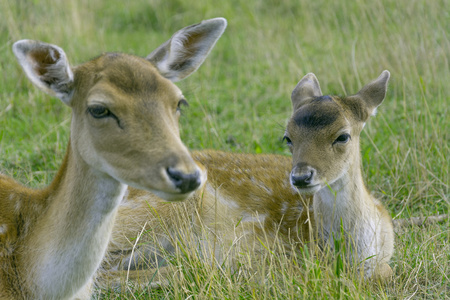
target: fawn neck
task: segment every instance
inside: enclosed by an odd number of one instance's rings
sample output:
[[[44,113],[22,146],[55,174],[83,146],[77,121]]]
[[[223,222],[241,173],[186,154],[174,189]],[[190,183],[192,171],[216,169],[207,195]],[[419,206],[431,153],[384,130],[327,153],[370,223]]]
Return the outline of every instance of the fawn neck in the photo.
[[[340,232],[342,224],[344,231],[356,230],[356,225],[362,222],[356,219],[364,217],[370,197],[365,187],[361,173],[360,162],[361,164],[361,157],[359,151],[355,151],[348,169],[335,181],[319,190],[314,196],[314,211],[320,217],[316,220],[320,220],[321,224],[317,224],[323,228],[325,236],[331,230],[336,233]]]
[[[98,266],[104,254],[118,206],[126,190],[127,186],[119,182],[108,175],[100,172],[88,166],[76,151],[69,145],[65,160],[51,187],[53,191],[49,191],[48,206],[36,223],[23,248],[25,260],[24,259],[22,269],[27,275],[27,280],[34,285],[33,289],[40,289],[40,295],[50,295],[42,298],[55,298],[57,291],[63,296],[69,294],[72,287],[85,285]]]

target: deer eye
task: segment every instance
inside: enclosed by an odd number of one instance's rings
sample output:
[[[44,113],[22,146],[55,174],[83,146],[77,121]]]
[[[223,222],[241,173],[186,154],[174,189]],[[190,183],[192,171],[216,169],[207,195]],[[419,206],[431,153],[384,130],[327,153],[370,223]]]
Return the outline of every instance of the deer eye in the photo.
[[[286,143],[288,146],[292,146],[292,142],[290,138],[285,135],[282,140],[282,141],[286,141]]]
[[[344,144],[348,142],[351,138],[350,134],[345,133],[340,135],[339,135],[333,143],[333,145],[337,143],[339,143]]]
[[[105,107],[101,105],[94,105],[89,107],[88,106],[88,111],[93,117],[98,119],[101,118],[109,117],[111,114],[111,112]]]

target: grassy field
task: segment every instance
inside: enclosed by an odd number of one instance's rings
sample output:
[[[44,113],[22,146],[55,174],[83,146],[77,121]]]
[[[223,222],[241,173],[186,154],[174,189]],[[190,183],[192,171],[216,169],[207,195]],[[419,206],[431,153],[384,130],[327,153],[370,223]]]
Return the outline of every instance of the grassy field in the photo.
[[[178,0],[96,1],[0,0],[0,171],[34,187],[42,187],[51,181],[62,159],[69,136],[70,110],[57,99],[51,99],[30,84],[12,54],[11,47],[14,41],[25,38],[36,39],[62,46],[74,66],[106,51],[120,51],[145,56],[179,29],[205,19],[221,16],[228,20],[228,28],[202,67],[193,75],[179,84],[190,104],[181,120],[182,138],[190,149],[219,149],[235,152],[290,154],[282,141],[285,123],[291,112],[290,93],[302,76],[309,72],[316,73],[324,93],[344,95],[355,93],[366,83],[376,78],[385,68],[392,73],[386,100],[366,127],[362,135],[363,168],[367,185],[386,205],[393,218],[449,213],[450,75],[450,0],[414,0],[334,1],[276,0],[184,1]],[[396,235],[396,252],[391,262],[396,277],[384,286],[362,282],[344,274],[336,274],[335,259],[328,262],[303,252],[292,257],[268,256],[264,284],[229,273],[222,273],[196,259],[181,262],[189,276],[159,291],[133,295],[109,295],[108,298],[211,298],[276,299],[297,298],[326,299],[379,298],[400,299],[421,298],[450,299],[450,219],[445,224],[410,228]]]

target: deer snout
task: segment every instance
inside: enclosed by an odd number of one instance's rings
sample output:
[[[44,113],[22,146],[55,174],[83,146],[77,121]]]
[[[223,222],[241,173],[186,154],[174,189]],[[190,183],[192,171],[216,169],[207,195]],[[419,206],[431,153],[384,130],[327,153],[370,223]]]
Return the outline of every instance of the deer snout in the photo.
[[[292,171],[290,177],[291,184],[297,188],[302,189],[308,188],[315,185],[313,183],[314,181],[314,177],[316,173],[315,169],[308,166],[296,166]]]
[[[197,170],[192,173],[185,173],[181,171],[174,168],[167,168],[167,173],[170,179],[175,186],[180,192],[180,193],[185,194],[193,191],[197,189],[201,184],[201,173]]]

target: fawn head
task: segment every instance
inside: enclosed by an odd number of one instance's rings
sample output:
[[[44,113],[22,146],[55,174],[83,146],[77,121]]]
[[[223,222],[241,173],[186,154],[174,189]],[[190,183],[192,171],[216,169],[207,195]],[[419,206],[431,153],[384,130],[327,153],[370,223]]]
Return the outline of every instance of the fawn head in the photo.
[[[145,58],[119,53],[106,53],[88,62],[73,68],[69,65],[65,52],[57,46],[30,40],[22,40],[14,43],[13,50],[20,64],[31,81],[42,90],[58,98],[72,109],[71,137],[70,142],[72,151],[80,156],[91,167],[110,176],[123,183],[139,188],[148,190],[169,201],[184,200],[204,182],[206,174],[194,162],[179,136],[178,120],[181,106],[187,103],[181,91],[173,82],[183,79],[195,71],[202,63],[226,28],[226,19],[218,18],[205,21],[185,28],[175,33],[172,38],[160,46]]]
[[[290,182],[299,192],[312,194],[324,187],[333,183],[340,178],[353,167],[360,168],[359,139],[360,133],[369,117],[375,114],[377,108],[382,102],[385,96],[390,75],[389,71],[383,71],[381,75],[375,80],[363,87],[357,94],[345,97],[329,96],[323,96],[317,79],[314,74],[310,73],[303,77],[293,91],[291,97],[293,108],[293,113],[288,123],[284,137],[293,156],[293,166],[290,176]]]

